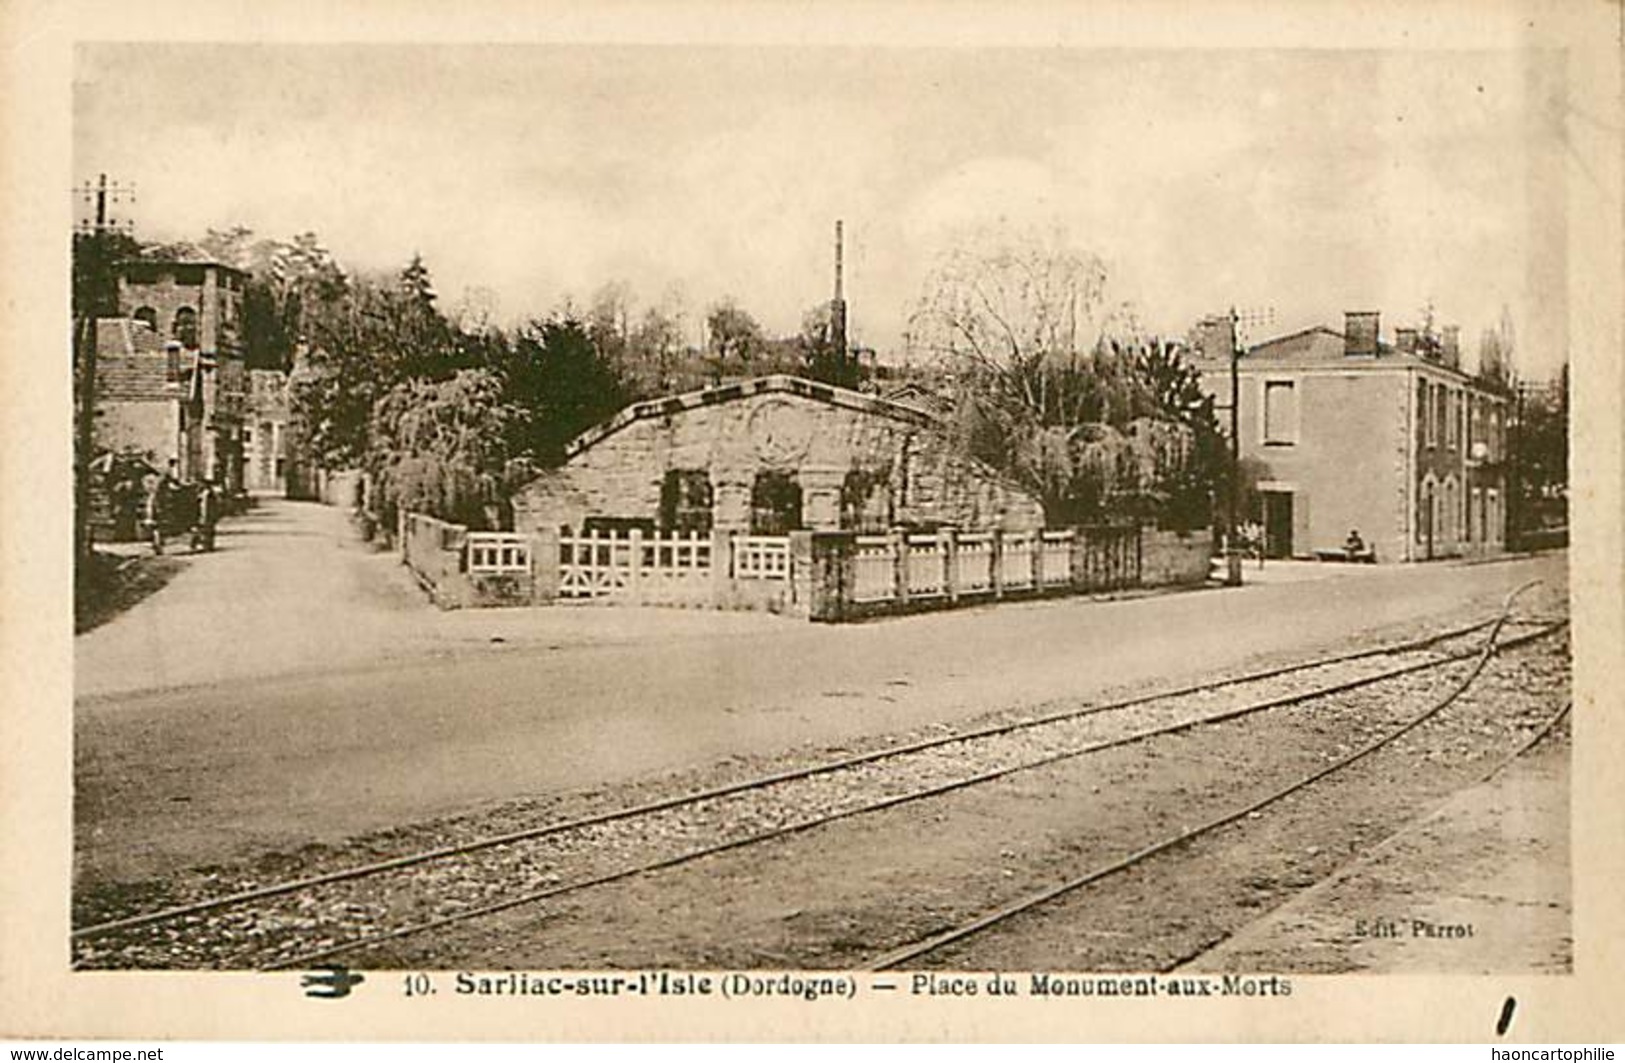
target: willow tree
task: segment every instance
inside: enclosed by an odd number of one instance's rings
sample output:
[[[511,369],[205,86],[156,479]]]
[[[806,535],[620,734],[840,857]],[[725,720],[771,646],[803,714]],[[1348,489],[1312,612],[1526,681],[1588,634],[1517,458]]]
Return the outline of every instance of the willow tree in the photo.
[[[958,447],[1032,492],[1044,507],[1047,524],[1056,526],[1116,519],[1160,519],[1172,494],[1185,491],[1204,403],[1175,346],[1143,336],[1126,308],[1107,306],[1105,267],[1096,256],[1067,247],[1058,234],[1045,236],[987,232],[946,252],[931,272],[910,317],[909,342],[914,352],[935,361],[953,382],[957,400],[951,430]]]

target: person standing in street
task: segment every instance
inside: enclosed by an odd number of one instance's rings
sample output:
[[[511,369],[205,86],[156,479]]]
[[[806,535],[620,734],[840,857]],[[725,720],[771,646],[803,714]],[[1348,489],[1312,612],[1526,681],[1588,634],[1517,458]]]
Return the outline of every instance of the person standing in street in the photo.
[[[155,554],[163,554],[164,536],[168,523],[172,521],[182,488],[177,473],[178,461],[171,457],[165,472],[153,482],[146,501],[146,520],[147,532]]]
[[[192,528],[191,549],[195,552],[199,550],[212,551],[214,547],[215,527],[218,518],[220,505],[218,492],[212,479],[205,479],[198,487],[195,510],[195,520]]]

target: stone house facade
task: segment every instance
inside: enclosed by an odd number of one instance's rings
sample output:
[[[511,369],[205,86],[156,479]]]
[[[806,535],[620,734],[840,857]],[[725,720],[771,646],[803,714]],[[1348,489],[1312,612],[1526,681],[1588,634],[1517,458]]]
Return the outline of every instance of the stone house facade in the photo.
[[[249,391],[243,433],[245,487],[251,491],[285,492],[288,480],[287,453],[287,435],[289,419],[288,374],[280,370],[256,369],[249,371]]]
[[[516,531],[636,527],[653,532],[783,534],[792,530],[881,532],[894,527],[1028,530],[1043,527],[1043,511],[1034,497],[952,451],[937,419],[925,411],[845,389],[788,376],[770,376],[636,404],[571,443],[564,466],[543,474],[516,493],[513,504]]]
[[[1382,563],[1497,553],[1504,549],[1507,397],[1461,370],[1456,333],[1447,328],[1437,348],[1421,345],[1415,329],[1397,329],[1393,344],[1380,341],[1377,313],[1348,313],[1343,333],[1321,325],[1266,341],[1246,349],[1238,363],[1241,458],[1255,476],[1250,507],[1241,517],[1261,523],[1270,557],[1308,557],[1340,551],[1353,530]],[[1197,362],[1204,390],[1228,404],[1230,393],[1230,322],[1218,318],[1197,326]]]
[[[145,453],[160,467],[174,457],[185,480],[213,477],[229,494],[243,490],[243,429],[248,383],[240,332],[244,274],[202,255],[179,255],[166,259],[145,259],[125,265],[118,282],[119,319],[101,321],[98,332],[98,449],[132,448]]]
[[[96,325],[97,366],[95,440],[98,451],[139,458],[161,471],[172,457],[185,469],[193,467],[202,460],[202,394],[195,381],[195,356],[182,350],[178,342],[168,342],[142,321],[127,318],[99,319]]]

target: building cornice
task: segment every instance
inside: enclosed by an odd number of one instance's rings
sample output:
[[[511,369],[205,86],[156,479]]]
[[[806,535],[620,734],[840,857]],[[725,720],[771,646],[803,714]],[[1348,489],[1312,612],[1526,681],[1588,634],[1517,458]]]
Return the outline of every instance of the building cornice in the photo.
[[[792,395],[834,406],[905,422],[923,428],[941,425],[937,417],[917,408],[859,392],[790,375],[771,375],[635,403],[623,409],[611,418],[576,437],[565,448],[565,459],[571,459],[608,437],[638,421],[668,417],[680,413],[760,395]]]

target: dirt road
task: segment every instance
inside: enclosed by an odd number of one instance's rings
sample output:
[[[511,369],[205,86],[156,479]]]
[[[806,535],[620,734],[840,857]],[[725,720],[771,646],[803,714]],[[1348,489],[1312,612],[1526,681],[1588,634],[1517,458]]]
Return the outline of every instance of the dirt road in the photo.
[[[82,880],[138,878],[464,811],[516,797],[601,787],[745,756],[841,745],[864,736],[913,730],[1061,697],[1088,698],[1115,689],[1188,680],[1249,661],[1299,655],[1446,617],[1487,612],[1508,588],[1535,575],[1561,575],[1562,556],[1469,567],[1352,568],[1337,578],[1111,602],[1064,600],[998,606],[833,628],[755,614],[566,607],[439,614],[423,605],[398,564],[353,544],[338,513],[281,501],[222,531],[220,554],[206,555],[157,595],[76,643],[76,862]]]

